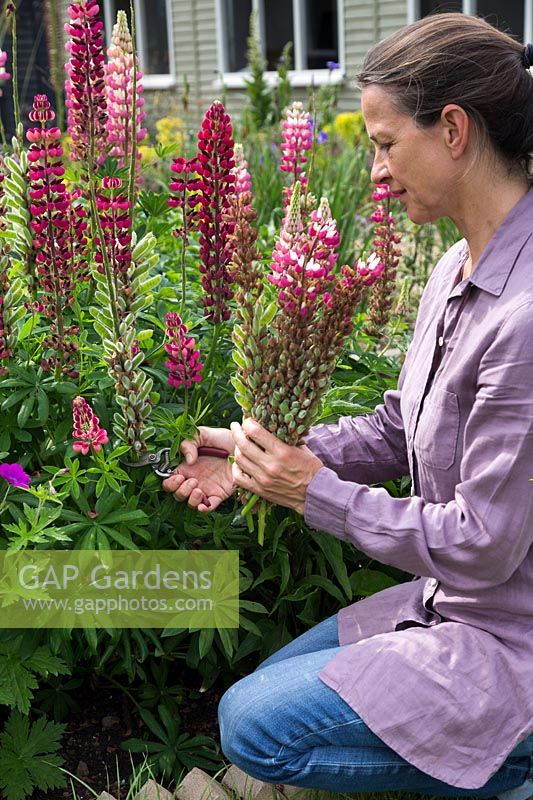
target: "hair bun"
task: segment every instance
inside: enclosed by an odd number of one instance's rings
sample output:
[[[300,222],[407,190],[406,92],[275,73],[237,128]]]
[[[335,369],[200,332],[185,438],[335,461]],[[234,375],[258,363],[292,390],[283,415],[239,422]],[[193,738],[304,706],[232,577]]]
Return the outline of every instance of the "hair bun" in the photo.
[[[524,48],[522,54],[522,62],[523,66],[527,69],[531,68],[533,65],[533,44],[529,43]]]

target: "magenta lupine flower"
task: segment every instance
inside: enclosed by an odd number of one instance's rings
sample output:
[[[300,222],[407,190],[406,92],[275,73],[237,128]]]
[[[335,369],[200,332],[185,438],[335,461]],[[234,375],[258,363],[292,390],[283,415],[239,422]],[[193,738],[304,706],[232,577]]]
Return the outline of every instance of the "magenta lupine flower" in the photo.
[[[231,288],[230,265],[234,246],[230,238],[235,226],[228,216],[230,209],[228,195],[234,192],[235,177],[232,171],[235,165],[231,121],[221,102],[215,101],[207,111],[198,134],[198,154],[201,204],[198,216],[198,226],[200,233],[200,251],[201,263],[199,270],[203,274],[202,283],[207,296],[201,299],[205,315],[210,322],[217,323],[230,318],[230,312],[226,302],[234,295]]]
[[[94,139],[95,157],[97,163],[105,158],[107,134],[106,127],[107,117],[105,93],[105,60],[103,34],[103,22],[97,18],[99,7],[95,0],[76,0],[69,5],[68,12],[71,21],[65,24],[65,30],[71,38],[65,46],[71,57],[65,66],[68,76],[65,83],[66,105],[68,112],[68,132],[72,140],[70,155],[72,159],[86,162],[89,158],[91,133]]]
[[[64,170],[62,162],[63,149],[60,143],[61,133],[58,127],[46,128],[47,123],[54,120],[55,116],[46,95],[35,95],[33,108],[29,115],[30,121],[41,125],[28,129],[26,135],[30,145],[28,156],[29,165],[30,225],[34,235],[32,244],[36,267],[38,300],[36,308],[52,320],[51,335],[45,342],[47,346],[61,354],[58,363],[55,359],[43,361],[42,368],[49,369],[61,363],[66,364],[77,349],[76,343],[68,340],[69,336],[79,331],[76,327],[66,328],[64,324],[64,309],[74,302],[74,291],[78,281],[88,279],[88,270],[86,256],[86,232],[88,225],[84,208],[75,202],[80,192],[69,193],[63,180]]]
[[[13,486],[20,488],[28,489],[30,484],[30,477],[19,464],[15,463],[12,464],[4,463],[0,465],[0,477]]]
[[[0,82],[8,81],[11,77],[11,74],[7,72],[4,68],[7,60],[7,52],[0,50]],[[0,86],[0,97],[2,97],[3,92]]]
[[[116,24],[113,29],[111,46],[107,50],[108,61],[105,67],[106,93],[108,118],[107,123],[108,140],[112,146],[110,154],[118,159],[119,167],[127,166],[132,152],[132,139],[135,131],[137,143],[141,142],[147,134],[146,129],[141,127],[146,115],[143,109],[144,104],[142,79],[144,74],[137,68],[136,81],[136,124],[132,126],[133,108],[133,48],[125,11],[118,11]],[[137,149],[136,160],[137,181],[142,180],[139,174],[141,154]]]
[[[96,202],[100,221],[104,236],[104,243],[108,259],[112,269],[116,291],[128,295],[132,292],[126,284],[125,276],[131,263],[131,228],[130,205],[127,197],[121,190],[123,183],[122,178],[106,176],[102,182],[102,188],[98,194]],[[102,250],[102,244],[99,237],[95,237],[95,242],[100,248],[94,255],[100,272],[104,271],[104,260]]]
[[[201,165],[196,157],[188,160],[181,156],[173,159],[170,169],[177,175],[170,184],[170,190],[175,194],[170,196],[167,202],[169,206],[181,208],[184,213],[184,227],[186,231],[195,226],[198,220],[197,208],[201,200],[200,192],[203,188],[204,184],[200,177]]]
[[[303,166],[307,161],[306,152],[312,147],[313,130],[309,112],[303,110],[303,104],[297,100],[288,107],[285,113],[285,118],[282,128],[282,139],[281,146],[282,156],[280,164],[280,170],[292,174],[292,184],[284,191],[285,205],[289,204],[294,184],[299,180],[301,186],[305,187],[308,179],[304,174]]]
[[[372,253],[366,260],[359,258],[356,263],[356,272],[361,278],[363,283],[367,286],[372,286],[382,274],[385,268],[384,264],[376,253]]]
[[[241,196],[246,192],[251,192],[251,177],[248,168],[248,164],[244,156],[243,147],[241,143],[235,143],[234,150],[234,157],[235,165],[233,169],[233,173],[235,177],[235,184],[234,189],[237,196]]]
[[[90,406],[83,397],[77,396],[72,400],[74,425],[73,434],[74,442],[73,447],[74,451],[87,455],[91,446],[96,451],[100,450],[102,445],[109,441],[107,432],[104,428],[100,427],[100,421]]]
[[[201,381],[201,374],[203,366],[200,360],[200,352],[196,347],[195,338],[187,335],[188,329],[177,312],[168,312],[166,316],[166,335],[169,341],[164,347],[170,358],[164,364],[169,369],[168,381],[169,385],[176,387],[184,386],[188,388],[194,383]]]

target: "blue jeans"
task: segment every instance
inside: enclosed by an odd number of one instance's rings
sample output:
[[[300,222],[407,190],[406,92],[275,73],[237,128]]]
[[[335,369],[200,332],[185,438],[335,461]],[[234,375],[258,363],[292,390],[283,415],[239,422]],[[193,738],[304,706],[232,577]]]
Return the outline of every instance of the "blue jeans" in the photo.
[[[249,775],[272,784],[287,784],[298,787],[344,792],[404,791],[447,797],[470,797],[489,798],[533,780],[532,736],[518,746],[501,767],[482,788],[469,790],[452,787],[424,773],[398,755],[373,733],[356,713],[337,693],[318,678],[318,673],[343,647],[339,646],[337,619],[336,614],[311,629],[262,662],[253,673],[236,682],[221,698],[218,711],[222,750],[226,757]]]

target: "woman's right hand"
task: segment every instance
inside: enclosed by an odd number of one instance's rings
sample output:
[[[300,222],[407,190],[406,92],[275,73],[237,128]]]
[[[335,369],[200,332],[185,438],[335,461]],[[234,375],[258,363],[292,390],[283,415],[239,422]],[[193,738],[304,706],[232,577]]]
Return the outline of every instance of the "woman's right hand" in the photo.
[[[184,459],[172,475],[163,481],[162,485],[166,492],[171,492],[178,503],[187,500],[190,506],[196,508],[201,512],[213,511],[236,490],[233,479],[231,465],[228,459],[209,456],[198,456],[198,446],[218,447],[233,455],[234,449],[234,442],[231,430],[199,426],[196,441],[184,440],[180,446]],[[209,505],[204,502],[207,498]]]

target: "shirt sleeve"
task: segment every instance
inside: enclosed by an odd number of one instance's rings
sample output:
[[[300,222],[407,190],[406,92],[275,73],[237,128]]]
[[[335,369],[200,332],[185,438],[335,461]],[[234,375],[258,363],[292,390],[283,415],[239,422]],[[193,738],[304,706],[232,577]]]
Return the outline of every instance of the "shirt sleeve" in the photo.
[[[352,543],[359,549],[381,562],[415,574],[430,575],[459,590],[489,588],[506,582],[524,559],[533,542],[533,427],[533,349],[529,344],[533,327],[533,304],[528,303],[515,310],[507,319],[480,361],[476,398],[465,427],[463,455],[460,466],[460,481],[456,486],[454,499],[447,503],[426,502],[422,497],[395,499],[385,490],[342,480],[329,468],[323,467],[314,476],[307,490],[304,515],[308,524]]]
[[[385,392],[382,405],[377,406],[372,414],[355,417],[341,417],[337,423],[328,425],[323,424],[312,427],[303,441],[322,462],[342,479],[359,482],[374,483],[393,479],[409,473],[405,432],[400,406],[401,390],[407,367],[407,357],[400,373],[397,389]]]

